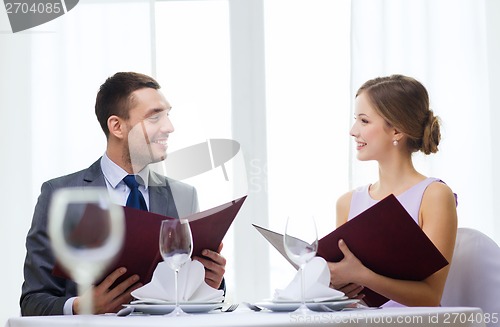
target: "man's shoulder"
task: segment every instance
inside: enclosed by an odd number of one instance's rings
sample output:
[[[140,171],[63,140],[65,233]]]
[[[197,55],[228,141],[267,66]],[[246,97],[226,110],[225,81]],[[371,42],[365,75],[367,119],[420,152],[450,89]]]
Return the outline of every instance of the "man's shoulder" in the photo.
[[[50,184],[55,188],[63,187],[80,186],[84,184],[84,181],[92,180],[102,175],[102,171],[100,167],[100,158],[90,166],[82,170],[65,175],[54,178],[47,181],[45,183]]]

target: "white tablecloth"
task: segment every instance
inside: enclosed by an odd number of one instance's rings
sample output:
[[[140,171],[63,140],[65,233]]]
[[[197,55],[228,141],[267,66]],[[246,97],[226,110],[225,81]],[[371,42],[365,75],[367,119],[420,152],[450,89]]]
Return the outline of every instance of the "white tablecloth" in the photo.
[[[232,326],[236,327],[267,326],[271,327],[284,326],[310,326],[314,324],[325,326],[400,326],[437,327],[441,326],[454,327],[485,327],[485,321],[487,317],[479,308],[443,307],[384,308],[380,309],[315,313],[311,315],[303,315],[292,313],[254,312],[240,306],[236,311],[229,313],[213,312],[205,314],[193,314],[188,316],[174,317],[133,315],[125,317],[118,317],[114,315],[78,316],[13,317],[8,320],[5,327],[57,327],[62,326],[67,327],[72,326],[115,327],[125,327],[129,326],[140,327],[188,326],[195,327],[217,327]]]

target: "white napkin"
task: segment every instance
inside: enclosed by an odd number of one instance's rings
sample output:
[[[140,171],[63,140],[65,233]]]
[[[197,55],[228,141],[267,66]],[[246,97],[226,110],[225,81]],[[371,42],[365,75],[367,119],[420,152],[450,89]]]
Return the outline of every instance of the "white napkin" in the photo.
[[[179,271],[178,280],[179,298],[179,302],[222,302],[224,298],[222,290],[215,289],[211,287],[204,281],[205,275],[205,270],[203,265],[197,260],[192,260],[184,264]],[[155,269],[151,282],[135,290],[131,293],[133,297],[140,300],[147,301],[154,301],[160,300],[170,302],[175,302],[175,272],[164,262],[160,262]]]
[[[315,257],[305,265],[305,300],[317,302],[331,300],[339,299],[345,296],[344,293],[329,287],[330,281],[330,273],[326,261],[320,257]],[[301,297],[301,272],[299,270],[289,285],[284,289],[276,289],[274,296],[273,301],[277,302],[290,301],[300,301]]]

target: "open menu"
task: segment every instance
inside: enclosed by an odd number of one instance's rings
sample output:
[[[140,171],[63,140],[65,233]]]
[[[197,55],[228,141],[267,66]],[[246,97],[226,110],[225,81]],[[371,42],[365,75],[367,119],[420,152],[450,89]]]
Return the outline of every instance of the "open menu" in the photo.
[[[127,273],[118,279],[113,286],[118,284],[134,274],[138,274],[143,285],[149,282],[158,263],[163,260],[159,250],[159,236],[161,221],[174,218],[132,208],[124,207],[126,230],[125,238],[119,256],[103,275],[105,277],[119,267],[127,267]],[[224,204],[183,218],[189,221],[193,239],[193,256],[201,256],[201,252],[205,249],[216,251],[240,209],[247,196],[245,196]],[[70,278],[57,263],[53,270],[52,274],[59,277]]]
[[[427,236],[415,222],[395,196],[391,194],[387,197],[350,220],[319,240],[317,255],[322,257],[329,262],[338,262],[344,257],[338,246],[338,240],[343,239],[351,251],[366,267],[379,274],[396,279],[421,281],[447,265],[449,263]],[[290,262],[297,268],[288,258],[283,245],[283,235],[255,225],[254,227]],[[362,291],[365,296],[363,300],[369,306],[377,307],[385,303],[388,299],[370,289],[366,288]]]

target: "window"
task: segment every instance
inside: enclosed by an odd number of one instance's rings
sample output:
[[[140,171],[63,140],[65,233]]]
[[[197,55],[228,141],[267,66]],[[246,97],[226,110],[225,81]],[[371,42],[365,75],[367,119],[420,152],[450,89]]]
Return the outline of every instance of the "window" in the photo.
[[[319,237],[326,235],[335,227],[335,203],[337,198],[348,190],[350,107],[350,5],[349,1],[307,0],[280,0],[276,1],[265,1],[266,86],[268,130],[269,218],[270,229],[280,232],[284,231],[287,215],[297,211],[315,217]],[[275,250],[270,249],[271,290],[286,286],[295,272],[291,265]]]
[[[246,226],[236,228],[226,237],[223,254],[228,258],[227,277],[229,296],[248,300],[270,297],[275,288],[284,287],[283,283],[291,280],[295,271],[249,224],[259,221],[274,230],[283,232],[288,209],[304,211],[315,216],[320,237],[325,235],[335,227],[335,202],[338,196],[348,189],[350,98],[350,59],[349,28],[350,2],[318,0],[230,1],[222,0],[157,1],[155,5],[157,78],[162,83],[165,95],[172,105],[172,120],[177,129],[172,136],[172,145],[181,148],[215,137],[233,138],[248,146],[243,149],[249,177],[248,191],[249,199],[243,208],[253,212],[236,220],[235,224]],[[207,186],[206,181],[197,186],[201,202],[211,190],[200,190]],[[235,121],[244,119],[245,131],[235,130]],[[233,292],[232,282],[238,283],[238,294]],[[258,156],[259,148],[263,148],[264,156]],[[257,207],[256,212],[245,206]]]

